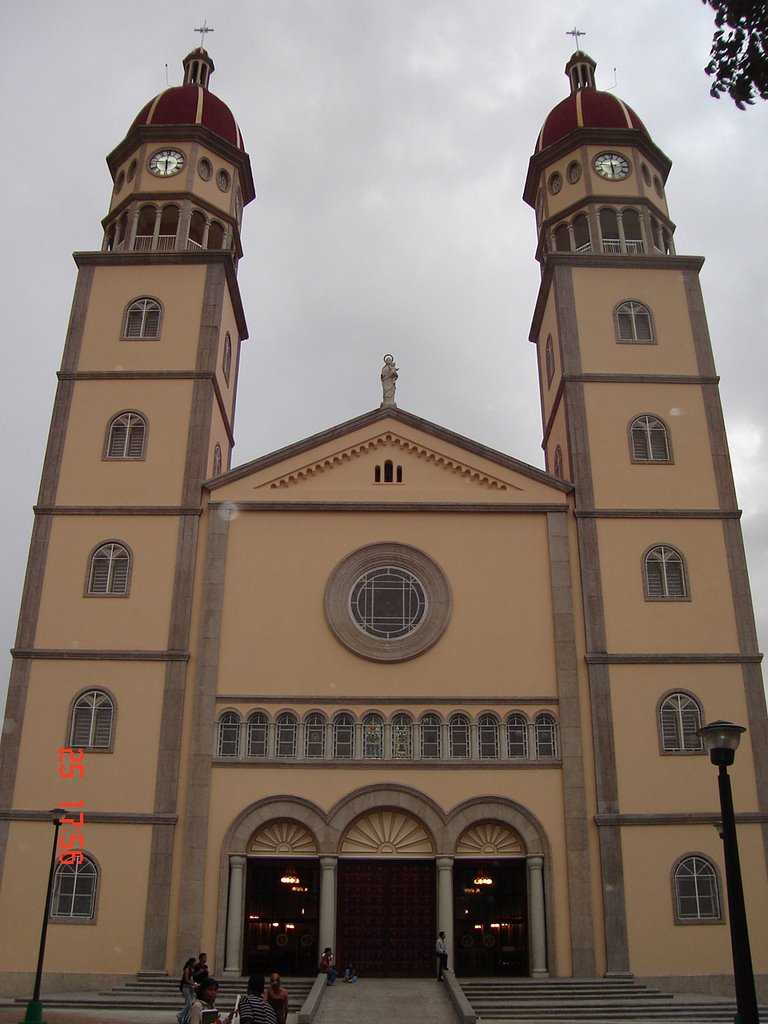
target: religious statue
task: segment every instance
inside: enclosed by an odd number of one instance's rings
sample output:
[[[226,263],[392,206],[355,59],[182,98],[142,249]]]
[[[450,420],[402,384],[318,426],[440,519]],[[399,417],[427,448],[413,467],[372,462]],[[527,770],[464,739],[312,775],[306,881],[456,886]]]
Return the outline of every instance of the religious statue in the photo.
[[[398,378],[398,369],[395,364],[394,357],[390,354],[384,355],[384,365],[381,372],[381,378],[383,393],[383,397],[382,406],[396,406],[394,401],[396,386],[396,382]]]

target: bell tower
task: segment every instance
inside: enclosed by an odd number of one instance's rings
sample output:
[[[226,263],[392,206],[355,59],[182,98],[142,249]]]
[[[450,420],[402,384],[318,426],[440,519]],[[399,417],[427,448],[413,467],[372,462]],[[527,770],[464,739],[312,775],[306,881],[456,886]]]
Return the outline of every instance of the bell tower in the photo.
[[[184,85],[167,89],[145,105],[107,161],[114,184],[99,251],[75,253],[78,274],[43,471],[6,711],[12,725],[2,749],[0,806],[45,806],[45,783],[56,770],[56,750],[64,745],[85,748],[84,784],[112,794],[108,805],[91,802],[88,816],[92,840],[106,816],[124,824],[121,856],[134,865],[139,903],[148,892],[141,963],[145,969],[164,969],[192,606],[192,594],[203,481],[230,468],[239,352],[247,331],[237,280],[243,209],[255,196],[250,164],[237,123],[227,106],[209,90],[214,62],[201,46],[184,59]],[[16,821],[4,835],[10,856],[24,847],[23,824]],[[25,715],[38,722],[36,730],[22,731]],[[114,733],[111,721],[119,713],[124,728]],[[136,774],[137,759],[148,765],[148,773]],[[64,721],[71,723],[71,735],[61,736]]]
[[[754,752],[765,742],[764,695],[739,520],[716,375],[699,280],[703,258],[676,254],[665,188],[671,164],[634,111],[614,94],[596,89],[594,60],[577,50],[565,66],[571,93],[547,115],[530,161],[523,198],[535,210],[541,280],[530,336],[537,349],[546,469],[573,483],[582,593],[594,758],[594,809],[598,835],[606,973],[621,974],[632,971],[628,902],[642,903],[643,896],[624,864],[640,864],[643,829],[625,827],[664,822],[666,816],[705,811],[690,804],[698,758],[661,762],[665,749],[648,766],[644,789],[638,783],[640,750],[658,746],[654,735],[644,736],[636,721],[653,722],[672,691],[702,719],[746,719],[753,745],[752,770],[761,814],[766,812],[766,768]],[[649,781],[657,776],[665,797],[655,816],[647,805]],[[685,752],[701,752],[695,729]]]

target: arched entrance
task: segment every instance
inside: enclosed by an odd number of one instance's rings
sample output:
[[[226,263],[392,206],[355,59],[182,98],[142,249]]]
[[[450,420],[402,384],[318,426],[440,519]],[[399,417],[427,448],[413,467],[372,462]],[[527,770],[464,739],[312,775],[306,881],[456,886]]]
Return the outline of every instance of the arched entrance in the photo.
[[[340,965],[353,964],[359,974],[371,977],[423,977],[433,974],[436,909],[436,873],[433,841],[420,821],[402,811],[381,809],[358,818],[346,831],[341,839],[337,886],[337,955]]]

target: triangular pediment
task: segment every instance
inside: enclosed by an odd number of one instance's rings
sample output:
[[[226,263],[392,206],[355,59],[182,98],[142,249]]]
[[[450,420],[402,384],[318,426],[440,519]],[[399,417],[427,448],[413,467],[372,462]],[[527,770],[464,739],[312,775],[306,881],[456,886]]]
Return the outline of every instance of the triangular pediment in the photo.
[[[391,408],[370,413],[230,471],[208,483],[214,501],[340,503],[366,504],[463,503],[562,504],[570,485],[526,464],[403,411]]]

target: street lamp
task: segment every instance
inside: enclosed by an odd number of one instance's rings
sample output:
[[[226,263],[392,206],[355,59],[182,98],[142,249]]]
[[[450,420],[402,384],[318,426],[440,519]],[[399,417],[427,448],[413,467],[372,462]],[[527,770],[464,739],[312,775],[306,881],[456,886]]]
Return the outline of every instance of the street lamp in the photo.
[[[54,825],[54,832],[42,926],[38,959],[33,996],[27,1005],[26,1013],[23,1024],[45,1024],[42,1017],[43,1004],[40,999],[40,993],[50,906],[52,885],[56,866],[58,834],[61,822],[60,818],[63,808],[57,807],[48,812],[51,820]]]
[[[721,808],[722,828],[721,837],[723,842],[732,952],[737,1009],[735,1020],[738,1024],[759,1024],[755,987],[748,932],[731,787],[727,767],[734,763],[735,753],[745,728],[729,722],[715,721],[696,730],[710,755],[711,762],[719,769],[718,779]]]

